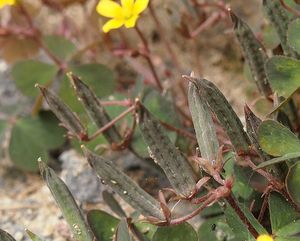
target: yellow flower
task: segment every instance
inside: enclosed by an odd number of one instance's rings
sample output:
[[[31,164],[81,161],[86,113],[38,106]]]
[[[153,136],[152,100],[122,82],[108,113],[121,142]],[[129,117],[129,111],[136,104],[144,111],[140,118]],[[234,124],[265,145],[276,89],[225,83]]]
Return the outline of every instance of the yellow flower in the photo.
[[[274,240],[271,236],[266,234],[262,234],[261,236],[260,234],[256,241],[274,241]]]
[[[111,20],[107,21],[102,28],[105,33],[109,32],[110,30],[119,28],[125,25],[126,28],[130,28],[134,27],[139,16],[148,6],[149,0],[121,0],[121,5],[111,0],[101,0],[98,4],[96,9],[99,14],[105,17],[111,18]]]
[[[14,5],[16,2],[16,0],[0,0],[0,8],[2,8],[6,5]]]

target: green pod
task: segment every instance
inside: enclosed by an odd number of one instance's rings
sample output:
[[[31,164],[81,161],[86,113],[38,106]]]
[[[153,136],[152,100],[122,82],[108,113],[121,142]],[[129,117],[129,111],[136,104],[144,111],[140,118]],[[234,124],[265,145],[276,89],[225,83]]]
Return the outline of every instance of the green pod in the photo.
[[[70,191],[63,181],[57,176],[53,170],[49,167],[39,158],[39,164],[40,172],[42,177],[46,183],[51,193],[60,209],[70,228],[73,234],[75,239],[79,241],[93,241],[93,235],[90,229],[86,223],[82,213]]]
[[[86,111],[88,114],[91,120],[96,124],[98,128],[101,128],[112,120],[110,118],[109,116],[100,102],[93,91],[82,81],[76,76],[70,73],[68,76],[71,81],[76,93],[79,97],[80,100],[84,106]],[[119,133],[114,125],[103,132],[104,137],[111,143],[117,143],[121,142],[121,137]]]
[[[268,58],[265,52],[263,47],[247,24],[239,18],[232,12],[230,12],[232,21],[234,25],[234,30],[237,38],[240,44],[245,58],[250,68],[252,76],[258,88],[259,92],[263,95],[267,97],[272,94],[272,90],[268,81],[266,74],[265,67],[265,63]]]
[[[82,124],[79,118],[56,94],[44,87],[37,85],[47,102],[50,108],[56,116],[62,123],[64,127],[68,129],[72,135],[74,135],[80,140],[86,139],[88,136],[86,130]]]
[[[287,38],[287,33],[289,24],[291,21],[286,11],[282,6],[280,2],[280,0],[263,0],[263,5],[269,19],[277,33],[279,37],[281,44],[285,54],[288,56],[300,59],[300,54],[297,53],[293,48],[288,45]]]
[[[197,141],[199,146],[202,157],[210,161],[216,160],[218,151],[219,149],[219,145],[217,137],[214,123],[211,115],[211,111],[207,103],[203,97],[199,93],[196,86],[190,81],[189,86],[188,95],[189,107],[192,117],[194,127],[196,134]]]
[[[193,171],[187,160],[184,156],[174,145],[166,134],[165,131],[159,122],[145,107],[141,105],[138,114],[138,121],[140,130],[147,145],[149,149],[150,155],[158,165],[162,168],[168,179],[170,183],[177,193],[182,196],[187,197],[194,193],[196,184],[193,175],[194,177]]]
[[[83,152],[89,163],[94,170],[102,181],[104,183],[108,185],[123,199],[130,205],[137,210],[146,217],[151,216],[159,219],[164,220],[162,213],[160,210],[160,206],[159,202],[154,199],[151,195],[146,192],[133,181],[132,179],[119,169],[117,168],[115,163],[108,159],[106,159],[92,152],[83,146],[82,145]]]
[[[233,146],[237,153],[240,154],[247,153],[251,144],[250,140],[247,134],[244,130],[241,122],[234,110],[220,90],[211,82],[205,79],[199,79],[189,76],[185,76],[185,78],[194,83],[197,88],[199,95],[203,97],[217,117],[227,134],[230,139]]]

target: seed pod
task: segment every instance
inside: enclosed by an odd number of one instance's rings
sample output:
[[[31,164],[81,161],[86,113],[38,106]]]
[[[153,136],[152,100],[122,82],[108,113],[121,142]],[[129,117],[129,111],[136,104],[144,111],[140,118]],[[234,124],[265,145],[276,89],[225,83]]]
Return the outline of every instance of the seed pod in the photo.
[[[219,147],[218,141],[216,133],[215,126],[212,119],[211,112],[207,103],[199,93],[196,86],[191,82],[189,84],[188,98],[189,102],[189,107],[192,117],[197,140],[200,150],[202,158],[212,161],[216,159]]]
[[[80,98],[80,100],[83,104],[91,120],[96,124],[99,129],[111,121],[110,117],[109,116],[103,107],[93,91],[82,81],[76,76],[69,72],[68,76],[71,81],[76,93]],[[121,141],[121,137],[117,130],[115,126],[113,126],[104,131],[103,134],[107,140],[111,143],[118,143]]]
[[[39,166],[41,175],[50,190],[52,195],[63,214],[64,217],[68,223],[71,230],[76,240],[81,241],[93,241],[93,237],[92,233],[90,229],[86,223],[82,213],[72,195],[70,191],[63,181],[56,175],[54,171],[43,162],[39,158]]]
[[[144,139],[149,149],[150,155],[158,165],[162,168],[170,182],[170,183],[177,193],[185,197],[189,197],[190,195],[194,193],[196,183],[193,177],[193,172],[187,160],[183,155],[173,144],[165,133],[165,131],[157,119],[155,119],[149,111],[145,107],[141,105],[138,114],[139,114],[138,119],[139,126]]]
[[[108,185],[118,194],[129,204],[140,212],[145,216],[151,216],[159,219],[164,220],[163,216],[160,210],[159,202],[154,199],[151,195],[146,192],[140,187],[128,176],[123,172],[116,167],[115,163],[108,159],[103,158],[97,155],[83,146],[82,147],[84,154],[92,168],[93,168],[101,180]]]
[[[232,21],[234,26],[235,33],[243,50],[244,56],[246,60],[249,65],[253,78],[261,94],[265,95],[267,97],[272,94],[272,91],[266,75],[265,68],[265,63],[268,58],[261,44],[257,39],[252,31],[248,25],[240,19],[232,12],[230,12]]]
[[[76,136],[79,140],[83,140],[87,138],[88,136],[86,130],[80,121],[80,120],[76,114],[55,94],[51,91],[39,85],[36,85],[40,90],[45,98],[50,108],[59,120],[62,122],[63,126],[69,130],[71,134]]]
[[[194,83],[197,88],[199,95],[203,97],[212,110],[216,115],[227,134],[231,141],[235,149],[238,154],[243,153],[247,153],[251,144],[250,140],[246,132],[244,131],[243,126],[240,120],[227,100],[220,90],[211,82],[205,79],[198,79],[193,77],[187,76],[183,76],[188,80]]]
[[[269,19],[276,31],[278,35],[281,42],[281,45],[286,55],[292,57],[299,59],[300,59],[300,54],[299,54],[292,48],[288,45],[287,40],[287,32],[289,24],[291,21],[286,11],[282,6],[280,2],[280,0],[263,0],[263,5],[266,11],[267,15]]]

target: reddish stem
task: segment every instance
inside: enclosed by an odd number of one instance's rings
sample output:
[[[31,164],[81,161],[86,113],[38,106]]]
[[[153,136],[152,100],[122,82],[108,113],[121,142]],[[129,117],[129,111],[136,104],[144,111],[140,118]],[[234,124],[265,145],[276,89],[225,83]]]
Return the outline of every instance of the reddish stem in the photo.
[[[160,90],[163,90],[163,88],[159,79],[156,71],[152,60],[150,56],[150,50],[148,44],[148,43],[142,32],[138,27],[136,24],[135,29],[143,44],[146,51],[146,53],[141,55],[146,59],[146,60],[149,66],[154,78],[157,85]]]

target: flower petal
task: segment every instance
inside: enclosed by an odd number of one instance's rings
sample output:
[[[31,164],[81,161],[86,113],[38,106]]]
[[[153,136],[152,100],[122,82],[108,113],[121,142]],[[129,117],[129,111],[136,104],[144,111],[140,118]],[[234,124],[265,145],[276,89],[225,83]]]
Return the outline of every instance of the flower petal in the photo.
[[[121,3],[122,7],[128,8],[132,8],[134,4],[134,0],[121,0]]]
[[[6,5],[14,5],[16,1],[17,0],[0,0],[0,8],[4,7]]]
[[[144,11],[147,7],[149,2],[149,0],[136,0],[134,4],[134,8],[133,10],[134,14],[138,15],[139,14]]]
[[[122,18],[122,10],[121,6],[117,3],[111,0],[100,0],[96,8],[97,12],[101,15],[105,17],[114,18]]]
[[[103,26],[102,28],[103,32],[107,33],[108,32],[113,29],[115,29],[119,28],[124,24],[123,20],[114,19],[110,19],[112,20],[107,21]]]
[[[135,15],[133,16],[127,20],[125,22],[125,26],[126,28],[130,28],[134,27],[139,16],[140,15]]]

